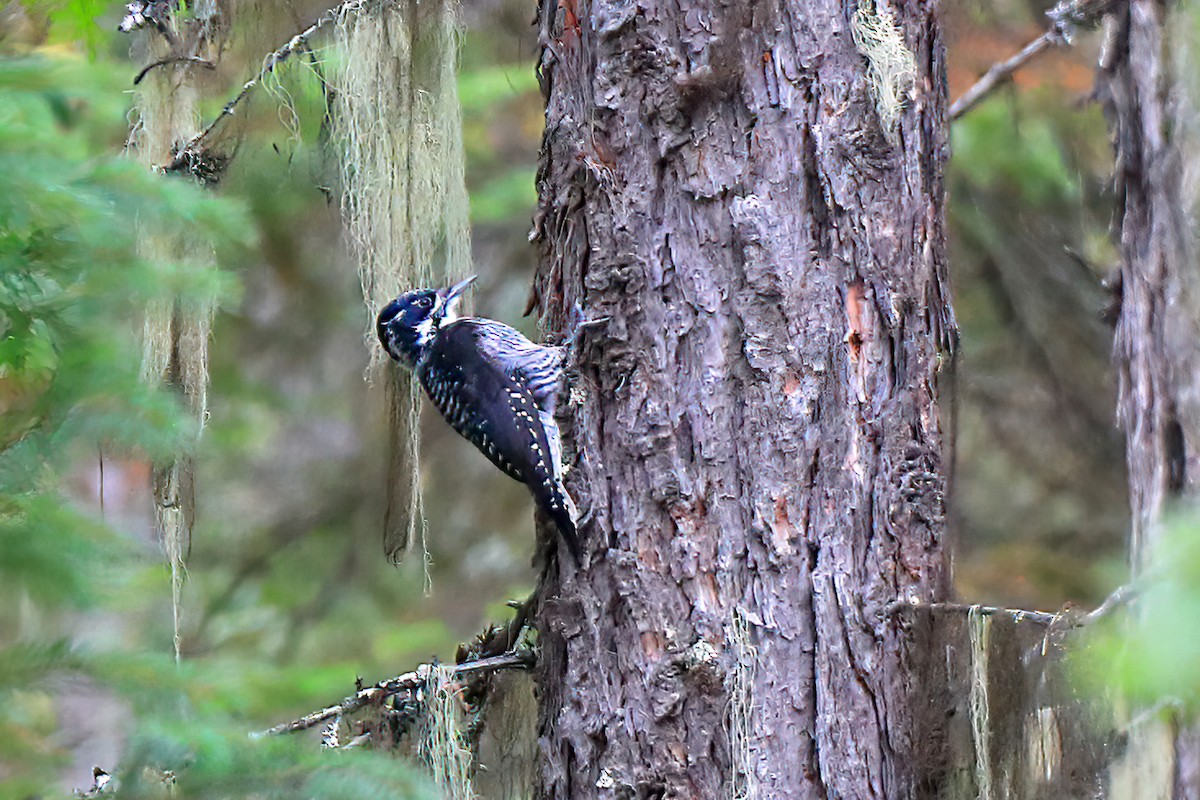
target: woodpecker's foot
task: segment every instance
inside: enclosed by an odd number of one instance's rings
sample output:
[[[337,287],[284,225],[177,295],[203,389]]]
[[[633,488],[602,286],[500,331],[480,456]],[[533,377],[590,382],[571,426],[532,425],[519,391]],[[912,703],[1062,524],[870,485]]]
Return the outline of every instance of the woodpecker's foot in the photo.
[[[579,303],[575,303],[570,314],[569,323],[569,334],[563,346],[568,350],[572,350],[578,345],[581,334],[590,329],[601,327],[609,322],[611,318],[607,316],[600,317],[593,319],[586,319],[584,310]]]
[[[594,517],[594,513],[590,503],[583,511],[577,519],[576,522],[577,528],[589,523]]]
[[[519,649],[522,636],[529,623],[537,596],[535,592],[523,601],[511,600],[506,604],[516,612],[508,627],[508,639],[507,648],[504,654],[508,655],[513,654]]]

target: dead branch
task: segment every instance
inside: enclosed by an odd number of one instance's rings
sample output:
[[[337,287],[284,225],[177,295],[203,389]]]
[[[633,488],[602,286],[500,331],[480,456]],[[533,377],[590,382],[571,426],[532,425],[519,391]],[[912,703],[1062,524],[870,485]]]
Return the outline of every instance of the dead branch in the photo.
[[[1091,625],[1110,614],[1115,610],[1127,604],[1137,596],[1138,590],[1132,586],[1127,584],[1119,587],[1111,593],[1105,599],[1099,606],[1080,620],[1079,625]]]
[[[244,84],[238,94],[231,99],[213,121],[195,136],[182,145],[170,163],[162,167],[162,171],[169,172],[179,169],[189,157],[215,130],[222,121],[233,115],[236,108],[248,95],[257,86],[279,65],[304,46],[312,36],[324,27],[345,15],[358,12],[372,0],[346,0],[326,12],[311,25],[295,35],[286,43],[266,56],[258,73]]]
[[[1051,47],[1071,44],[1077,28],[1095,28],[1103,15],[1113,10],[1120,0],[1063,0],[1046,14],[1052,21],[1051,28],[1028,44],[1018,53],[1005,61],[995,64],[969,89],[951,105],[948,115],[950,121],[957,120],[975,107],[1001,84],[1009,80],[1016,71]]]
[[[414,670],[357,691],[339,703],[311,713],[295,720],[277,725],[267,730],[254,734],[255,738],[270,736],[310,729],[330,719],[335,720],[369,705],[380,702],[387,697],[406,691],[418,689],[427,683],[436,665],[424,664]],[[523,650],[462,663],[454,667],[454,673],[458,676],[508,669],[530,669],[536,661],[531,651]]]
[[[889,606],[889,612],[895,613],[907,609],[932,613],[953,614],[965,614],[974,613],[981,616],[1001,616],[1010,618],[1015,622],[1031,622],[1037,624],[1050,625],[1067,617],[1067,611],[1053,612],[945,602],[929,603],[914,603],[902,601],[896,601]]]

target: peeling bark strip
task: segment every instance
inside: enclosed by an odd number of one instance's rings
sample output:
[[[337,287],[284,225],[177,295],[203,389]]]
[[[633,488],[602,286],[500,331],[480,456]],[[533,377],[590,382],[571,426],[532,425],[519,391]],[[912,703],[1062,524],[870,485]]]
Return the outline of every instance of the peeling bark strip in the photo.
[[[548,103],[534,238],[542,253],[536,288],[545,327],[560,330],[575,303],[608,322],[580,334],[579,371],[563,415],[588,564],[546,577],[539,612],[543,797],[917,798],[941,784],[944,758],[945,673],[923,662],[944,655],[912,646],[912,618],[887,611],[898,600],[937,601],[945,596],[943,443],[936,388],[939,365],[953,350],[956,333],[945,275],[943,193],[945,87],[943,46],[933,3],[810,1],[541,0],[539,78]],[[854,34],[855,14],[893,26],[889,53],[863,52],[873,38]],[[878,98],[880,85],[904,87],[893,131]],[[888,76],[889,63],[913,68],[912,76]]]

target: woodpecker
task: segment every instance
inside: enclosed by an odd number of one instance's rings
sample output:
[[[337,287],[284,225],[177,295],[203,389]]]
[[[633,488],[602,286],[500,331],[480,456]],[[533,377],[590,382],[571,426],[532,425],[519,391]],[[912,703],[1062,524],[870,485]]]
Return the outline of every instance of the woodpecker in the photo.
[[[445,289],[413,289],[387,304],[377,318],[377,335],[388,355],[415,373],[430,400],[450,426],[479,449],[496,467],[528,487],[538,504],[553,520],[577,564],[581,559],[575,521],[575,508],[562,483],[561,442],[554,412],[565,353],[562,347],[537,345],[509,325],[486,318],[457,316],[456,307],[467,287],[476,279],[474,275]]]

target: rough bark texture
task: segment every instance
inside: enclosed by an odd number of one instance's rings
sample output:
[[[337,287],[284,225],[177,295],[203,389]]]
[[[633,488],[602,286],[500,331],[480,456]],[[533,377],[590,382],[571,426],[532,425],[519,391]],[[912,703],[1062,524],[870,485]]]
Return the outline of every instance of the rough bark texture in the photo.
[[[1168,19],[1168,4],[1154,0],[1131,0],[1108,19],[1109,34],[1098,86],[1107,111],[1116,153],[1115,182],[1119,200],[1115,224],[1122,260],[1120,271],[1121,305],[1113,354],[1120,381],[1118,418],[1126,434],[1126,455],[1133,521],[1130,554],[1135,575],[1150,563],[1162,532],[1162,513],[1173,500],[1195,497],[1200,481],[1200,271],[1193,232],[1197,200],[1195,150],[1200,138],[1188,80],[1195,82],[1194,11],[1181,7],[1173,26]],[[1200,732],[1157,720],[1130,732],[1129,754],[1115,774],[1130,771],[1143,776],[1125,797],[1200,798]],[[1166,768],[1149,769],[1154,762]]]
[[[524,672],[495,674],[487,695],[480,739],[477,748],[477,766],[473,782],[477,796],[484,800],[529,800],[534,797],[538,783],[537,704],[532,677]]]
[[[1125,431],[1133,520],[1131,556],[1136,571],[1153,551],[1156,524],[1170,498],[1195,494],[1200,477],[1200,290],[1192,226],[1196,171],[1179,145],[1195,132],[1195,109],[1177,76],[1165,21],[1167,4],[1154,0],[1134,0],[1109,19],[1109,36],[1099,86],[1108,113],[1116,154],[1115,181],[1119,201],[1115,223],[1122,259],[1120,271],[1121,303],[1113,355],[1121,383],[1117,415]]]
[[[588,558],[581,569],[564,559],[540,589],[543,794],[549,798],[613,797],[912,798],[929,796],[944,779],[945,672],[922,662],[944,657],[913,646],[911,616],[895,613],[895,600],[937,600],[945,594],[943,438],[935,384],[956,335],[945,277],[942,170],[945,154],[943,47],[932,3],[749,0],[542,0],[539,16],[547,116],[534,235],[542,251],[537,293],[546,329],[562,330],[574,305],[605,322],[578,337],[578,372],[561,413]],[[894,127],[888,124],[888,80],[904,102]],[[912,82],[894,73],[908,63]]]

